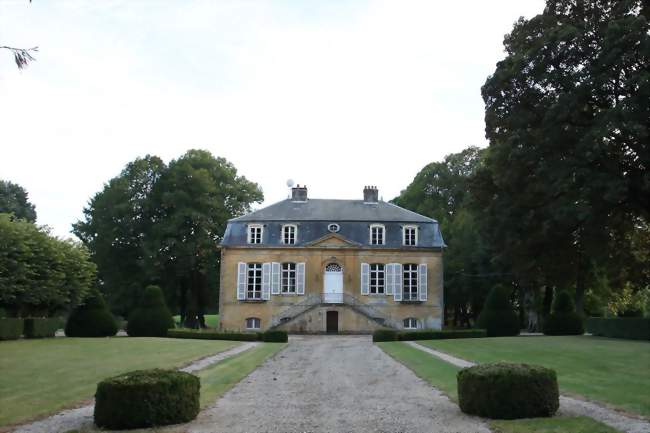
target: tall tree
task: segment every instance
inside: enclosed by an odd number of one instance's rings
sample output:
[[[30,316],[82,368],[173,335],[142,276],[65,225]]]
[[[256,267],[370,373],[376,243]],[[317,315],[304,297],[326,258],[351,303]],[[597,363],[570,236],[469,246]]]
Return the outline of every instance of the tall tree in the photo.
[[[521,18],[504,41],[507,55],[481,89],[486,106],[486,132],[490,145],[485,166],[477,174],[473,189],[483,216],[494,229],[491,240],[496,243],[504,261],[510,263],[518,276],[542,285],[575,288],[577,310],[582,312],[585,289],[590,283],[594,263],[606,262],[617,253],[615,240],[626,240],[625,230],[647,224],[650,210],[649,133],[650,103],[650,40],[647,4],[641,0],[547,0],[544,12],[529,20]]]
[[[8,213],[13,214],[15,218],[24,219],[30,222],[36,222],[36,215],[35,206],[29,202],[27,191],[19,185],[11,182],[10,181],[0,180],[0,213]]]

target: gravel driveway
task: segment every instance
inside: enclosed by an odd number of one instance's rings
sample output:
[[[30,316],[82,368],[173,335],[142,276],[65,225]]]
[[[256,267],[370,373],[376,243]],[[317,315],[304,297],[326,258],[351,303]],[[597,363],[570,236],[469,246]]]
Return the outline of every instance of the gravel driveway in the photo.
[[[187,432],[404,432],[481,433],[490,431],[479,419],[463,416],[457,405],[372,344],[368,336],[312,336],[306,337],[292,337],[290,345],[284,351],[265,363],[211,406],[202,412],[196,420],[187,426]]]

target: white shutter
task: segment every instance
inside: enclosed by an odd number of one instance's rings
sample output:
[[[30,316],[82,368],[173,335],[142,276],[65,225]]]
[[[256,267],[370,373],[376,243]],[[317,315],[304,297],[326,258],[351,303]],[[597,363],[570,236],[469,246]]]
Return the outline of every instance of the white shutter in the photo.
[[[305,291],[305,264],[306,263],[302,262],[301,263],[297,263],[296,282],[296,290],[298,295],[304,295]]]
[[[427,301],[427,264],[419,264],[418,269],[418,295],[420,301]]]
[[[364,295],[368,295],[369,293],[369,284],[370,274],[369,276],[370,271],[369,264],[365,263],[361,263],[361,294]]]
[[[281,277],[280,263],[276,262],[271,262],[271,294],[276,295],[280,294],[280,275]]]
[[[384,265],[384,278],[385,290],[385,294],[390,296],[393,295],[394,279],[393,274],[394,276],[394,264],[388,264]]]
[[[270,300],[271,278],[271,263],[262,263],[262,300]]]
[[[247,280],[247,265],[243,262],[239,262],[238,265],[237,289],[237,300],[245,300],[246,296]]]
[[[394,283],[393,290],[394,301],[402,301],[402,265],[398,263],[394,264],[393,279]]]

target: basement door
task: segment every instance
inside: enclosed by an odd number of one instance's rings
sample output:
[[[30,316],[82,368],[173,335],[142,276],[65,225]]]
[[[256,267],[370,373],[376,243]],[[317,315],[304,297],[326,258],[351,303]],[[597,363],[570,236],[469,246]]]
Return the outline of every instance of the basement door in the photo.
[[[326,329],[327,333],[338,333],[338,312],[336,311],[327,311],[326,314]]]
[[[324,303],[343,303],[343,275],[341,265],[334,263],[330,263],[325,267],[324,282]]]

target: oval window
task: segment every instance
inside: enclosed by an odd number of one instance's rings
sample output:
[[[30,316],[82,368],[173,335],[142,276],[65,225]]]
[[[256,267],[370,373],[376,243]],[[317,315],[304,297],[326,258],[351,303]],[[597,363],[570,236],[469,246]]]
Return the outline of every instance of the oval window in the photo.
[[[332,223],[328,225],[328,230],[331,232],[335,233],[339,231],[340,230],[340,226],[339,225],[335,223]]]

